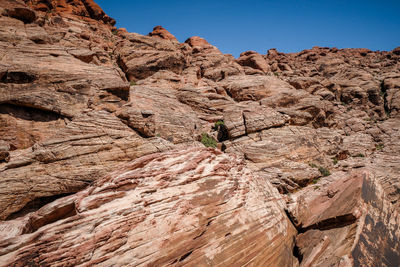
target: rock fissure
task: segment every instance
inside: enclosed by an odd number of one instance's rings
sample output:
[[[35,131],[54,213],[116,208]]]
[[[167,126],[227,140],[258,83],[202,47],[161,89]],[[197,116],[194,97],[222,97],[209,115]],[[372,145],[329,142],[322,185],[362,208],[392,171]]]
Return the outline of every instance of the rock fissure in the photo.
[[[74,193],[66,193],[64,194],[56,195],[45,197],[36,198],[28,203],[21,209],[20,210],[9,215],[6,219],[7,220],[12,220],[26,215],[29,213],[34,212],[38,210],[44,206],[56,200],[73,194]],[[59,211],[59,216],[66,216],[62,210],[60,213]],[[66,210],[71,210],[72,213],[72,209],[69,204],[66,208]],[[40,228],[36,226],[38,226],[39,225],[34,223],[34,228]],[[67,214],[70,213],[70,212],[65,213]],[[37,230],[33,230],[31,231],[35,231]]]
[[[312,229],[325,230],[331,230],[331,229],[344,227],[355,223],[357,219],[353,214],[346,214],[344,215],[326,219],[304,228],[300,227],[300,228],[299,232],[303,233],[307,231]]]
[[[390,116],[390,112],[391,112],[388,101],[388,97],[387,90],[384,84],[384,81],[382,81],[380,85],[381,95],[383,97],[384,103],[384,109],[387,116]]]

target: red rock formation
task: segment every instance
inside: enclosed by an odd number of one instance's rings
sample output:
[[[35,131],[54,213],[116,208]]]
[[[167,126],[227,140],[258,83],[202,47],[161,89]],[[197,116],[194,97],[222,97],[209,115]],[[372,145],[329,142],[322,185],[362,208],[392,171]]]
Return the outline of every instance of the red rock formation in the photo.
[[[91,186],[75,195],[60,199],[27,216],[6,222],[0,223],[0,236],[4,241],[0,249],[0,261],[2,265],[21,265],[32,264],[51,265],[55,264],[72,265],[86,264],[127,265],[132,263],[146,265],[186,264],[192,266],[209,265],[254,264],[260,266],[290,266],[295,260],[291,252],[293,245],[293,237],[296,232],[280,206],[282,204],[278,193],[267,180],[253,175],[244,166],[240,160],[212,149],[194,148],[187,150],[156,154],[144,157],[99,180]]]
[[[296,243],[303,257],[300,266],[318,266],[348,264],[358,266],[389,265],[396,265],[400,254],[398,248],[399,241],[397,234],[399,230],[400,214],[390,203],[386,201],[378,181],[369,172],[359,172],[345,176],[333,178],[321,188],[314,188],[314,192],[305,190],[293,197],[297,201],[292,210],[295,223],[306,232],[297,237]],[[386,251],[382,256],[379,251]],[[379,257],[371,257],[371,255],[380,255]]]
[[[270,67],[267,63],[265,59],[258,53],[253,51],[248,51],[241,53],[239,58],[237,60],[238,63],[243,66],[247,66],[253,69],[257,69],[263,71],[261,72],[267,73],[270,71]]]
[[[127,33],[119,32],[119,35],[125,38],[119,42],[116,47],[118,52],[119,64],[122,68],[130,81],[134,81],[144,79],[161,70],[169,70],[177,74],[180,74],[186,66],[186,59],[177,42],[172,42],[169,40],[144,36],[134,33]]]
[[[206,40],[202,38],[197,36],[194,36],[189,38],[184,42],[190,45],[192,47],[203,47],[210,46],[210,45]]]
[[[385,52],[376,52],[365,49],[344,49],[317,47],[296,53],[285,54],[271,48],[266,56],[250,51],[242,53],[238,59],[223,53],[200,37],[193,37],[181,44],[162,28],[156,27],[148,37],[113,27],[114,22],[92,0],[42,1],[2,0],[0,6],[0,219],[0,266],[45,265],[198,265],[307,266],[399,266],[400,157],[400,57],[398,48]],[[223,150],[200,149],[203,144]]]
[[[34,0],[28,0],[28,5],[35,10],[43,12],[52,13],[57,13],[63,15],[71,15],[88,17],[97,20],[102,21],[107,24],[115,25],[116,21],[108,16],[93,0],[74,0],[70,1],[62,0],[52,0],[48,1]]]
[[[157,26],[153,28],[153,31],[148,34],[148,36],[157,37],[168,40],[178,41],[174,35],[173,35],[161,26]]]

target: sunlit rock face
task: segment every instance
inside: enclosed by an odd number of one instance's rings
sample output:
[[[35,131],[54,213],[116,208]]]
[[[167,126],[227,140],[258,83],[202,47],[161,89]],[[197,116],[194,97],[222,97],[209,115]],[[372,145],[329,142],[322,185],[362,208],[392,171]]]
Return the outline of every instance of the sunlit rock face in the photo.
[[[326,179],[321,187],[314,186],[294,194],[292,198],[294,202],[289,205],[289,211],[294,222],[301,233],[296,237],[296,245],[302,254],[302,261],[300,266],[321,265],[328,265],[353,264],[357,266],[369,266],[373,265],[386,266],[396,266],[399,262],[399,252],[397,248],[399,243],[399,224],[400,216],[397,209],[385,198],[383,189],[376,178],[368,171],[355,171],[349,174],[338,174]],[[379,251],[385,251],[382,256]],[[381,257],[376,258],[377,254]]]
[[[199,148],[193,148],[185,150],[158,153],[143,157],[124,166],[119,170],[97,180],[93,185],[74,195],[59,199],[26,216],[0,223],[0,235],[3,239],[0,260],[5,265],[22,264],[105,265],[152,265],[187,264],[192,266],[207,265],[253,264],[260,265],[287,265],[296,260],[291,252],[296,231],[282,209],[284,204],[280,195],[268,180],[254,175],[244,165],[243,161],[213,149]]]
[[[0,266],[50,265],[182,266],[399,266],[400,152],[400,47],[390,51],[375,52],[365,49],[343,49],[318,47],[287,55],[271,48],[265,55],[252,51],[243,52],[238,59],[222,52],[203,38],[194,35],[181,44],[165,27],[157,26],[146,36],[114,27],[115,22],[92,0],[56,1],[2,0],[0,7]]]

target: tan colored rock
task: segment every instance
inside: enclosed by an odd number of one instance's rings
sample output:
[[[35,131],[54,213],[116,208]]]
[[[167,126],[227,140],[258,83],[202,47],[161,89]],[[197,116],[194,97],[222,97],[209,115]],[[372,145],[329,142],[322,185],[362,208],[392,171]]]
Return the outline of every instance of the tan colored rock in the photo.
[[[277,112],[272,109],[265,106],[261,106],[257,103],[249,102],[242,102],[237,105],[231,106],[224,111],[223,117],[224,123],[228,132],[229,138],[236,138],[243,135],[261,131],[267,129],[275,127],[280,127],[284,125],[288,120],[289,122],[289,117],[281,114]]]
[[[400,188],[400,167],[398,163],[400,159],[400,125],[397,118],[391,118],[379,124],[379,128],[382,130],[382,134],[378,138],[379,141],[374,144],[370,149],[374,150],[371,164],[367,166],[373,171],[384,189],[386,198],[398,209],[400,209],[400,196],[399,192]]]
[[[398,115],[400,110],[400,75],[391,75],[383,81],[382,85],[384,92],[383,91],[385,98],[385,108],[386,112],[391,114],[394,115]]]
[[[373,175],[368,172],[354,172],[349,175],[332,177],[329,182],[317,188],[317,193],[309,193],[314,189],[305,190],[293,196],[297,203],[296,208],[291,210],[294,220],[304,232],[297,237],[296,245],[300,248],[300,253],[304,255],[300,266],[340,265],[345,263],[350,266],[367,266],[376,265],[391,266],[396,265],[400,260],[400,254],[397,248],[400,233],[397,225],[400,219],[398,211],[385,199],[383,189]],[[377,254],[381,257],[369,257]],[[383,250],[384,254],[379,253]]]
[[[278,111],[291,117],[291,124],[298,125],[302,125],[311,124],[319,127],[329,124],[330,114],[333,114],[333,107],[331,103],[326,101],[321,101],[319,97],[314,96],[302,90],[296,90],[289,84],[273,76],[263,76],[253,75],[251,76],[238,76],[230,77],[221,82],[222,85],[231,97],[238,101],[253,100],[251,101],[259,100],[262,105],[277,109]]]
[[[149,155],[126,165],[118,171],[106,176],[78,194],[58,200],[27,216],[6,222],[0,223],[0,234],[2,241],[0,251],[1,266],[25,264],[105,265],[150,265],[185,264],[189,266],[247,264],[258,266],[293,266],[298,260],[292,256],[293,238],[296,232],[283,211],[280,196],[268,181],[254,175],[246,169],[240,160],[212,149],[194,149]]]
[[[188,87],[180,88],[176,93],[177,98],[180,102],[189,106],[195,111],[198,117],[203,120],[208,121],[216,121],[222,119],[224,110],[226,110],[237,104],[228,96],[226,94],[224,90],[219,88],[213,88],[208,86],[202,87],[194,87],[190,86]]]
[[[107,97],[116,97],[120,100],[127,100],[129,85],[120,71],[114,67],[97,66],[92,64],[88,64],[76,58],[58,46],[46,45],[35,45],[22,43],[14,47],[8,47],[6,43],[0,42],[0,47],[4,48],[3,64],[0,68],[1,75],[0,90],[0,103],[10,103],[39,109],[53,112],[68,117],[72,117],[93,102],[98,104],[107,102]]]
[[[35,144],[28,149],[9,151],[9,162],[0,162],[0,173],[4,182],[0,184],[0,219],[5,219],[16,214],[24,214],[34,202],[47,197],[69,193],[74,193],[82,189],[96,179],[115,169],[117,165],[147,154],[168,149],[173,145],[160,138],[156,138],[145,140],[125,125],[116,117],[104,111],[86,113],[77,117],[71,122],[67,123],[65,127],[54,131],[53,136]]]
[[[2,140],[0,140],[0,162],[8,162],[9,160],[9,155],[10,145],[6,142]]]
[[[150,76],[160,70],[168,70],[178,74],[182,72],[186,65],[186,60],[178,45],[170,41],[159,38],[154,38],[133,33],[127,33],[123,35],[126,39],[120,42],[117,46],[117,51],[119,55],[119,63],[129,79],[130,80],[137,80],[144,79]]]
[[[237,76],[229,77],[222,82],[222,85],[231,97],[237,101],[253,100],[253,101],[261,99],[274,94],[279,94],[277,93],[285,88],[291,88],[291,86],[285,82],[275,77],[271,76],[249,76],[239,75]]]
[[[206,40],[202,38],[197,36],[194,36],[189,38],[184,42],[190,45],[192,47],[207,47],[211,46]]]
[[[236,76],[234,75],[245,74],[242,68],[239,64],[235,62],[235,58],[231,55],[225,55],[214,46],[210,45],[207,41],[202,38],[194,36],[185,41],[189,46],[186,52],[189,57],[189,64],[191,67],[195,67],[199,68],[200,72],[200,78],[204,77],[213,81],[220,81],[230,76]]]
[[[237,60],[238,63],[243,66],[248,66],[254,69],[256,69],[260,70],[265,73],[268,73],[270,70],[270,68],[266,61],[259,53],[252,51],[247,51],[242,53],[241,53],[239,58]]]
[[[0,219],[8,221],[0,222],[0,265],[18,265],[30,260],[37,265],[127,265],[131,264],[214,265],[295,266],[398,266],[398,215],[400,204],[399,68],[399,50],[376,52],[365,49],[344,49],[316,47],[296,53],[285,54],[271,48],[265,57],[248,50],[237,59],[220,51],[201,37],[192,37],[180,45],[166,30],[157,27],[148,37],[113,27],[114,22],[92,0],[42,1],[2,0],[0,4],[0,175]],[[203,132],[219,141],[217,147],[226,153],[197,149],[183,152],[188,146],[203,147],[199,140]],[[292,218],[301,233],[296,238],[297,247],[293,248],[294,228],[287,223],[282,197],[292,201],[289,210],[299,218]],[[126,163],[142,156],[171,149],[177,151],[141,161],[142,167],[130,169]],[[231,153],[242,159],[255,174],[255,184],[248,182],[251,175]],[[142,183],[131,187],[117,178],[119,174],[124,175]],[[160,243],[154,239],[138,241],[144,231],[157,238],[162,235]],[[101,178],[117,170],[121,171],[107,178],[117,182],[109,185]],[[211,222],[200,216],[212,217],[215,212],[222,212]],[[366,174],[361,180],[354,172],[358,170]],[[272,192],[270,182],[282,195]]]
[[[277,67],[273,70],[278,75],[282,75],[282,79],[286,79],[293,85],[298,88],[295,84],[299,80],[310,79],[312,76],[313,84],[303,84],[302,88],[315,95],[319,95],[328,100],[336,99],[347,105],[349,109],[352,108],[363,110],[368,110],[370,116],[385,118],[384,101],[384,94],[381,90],[380,85],[381,81],[396,69],[396,62],[395,55],[388,52],[373,52],[367,49],[341,49],[321,47],[314,47],[313,49],[305,50],[299,53],[289,54],[285,54],[276,52],[266,55],[272,67]],[[286,65],[293,71],[283,71],[278,67],[282,65]]]
[[[131,86],[130,102],[122,107],[121,111],[116,115],[126,121],[127,125],[139,132],[143,136],[148,137],[159,136],[174,143],[179,143],[187,141],[192,141],[199,134],[200,123],[196,115],[189,106],[181,104],[176,97],[173,90],[165,88],[161,88],[140,86]]]
[[[300,189],[322,176],[319,167],[331,168],[332,164],[331,158],[342,151],[342,140],[340,132],[330,130],[327,128],[321,128],[317,130],[308,127],[292,126],[273,128],[265,130],[232,140],[224,142],[226,148],[225,152],[243,155],[247,160],[250,168],[267,178],[276,186],[281,193],[285,193]]]

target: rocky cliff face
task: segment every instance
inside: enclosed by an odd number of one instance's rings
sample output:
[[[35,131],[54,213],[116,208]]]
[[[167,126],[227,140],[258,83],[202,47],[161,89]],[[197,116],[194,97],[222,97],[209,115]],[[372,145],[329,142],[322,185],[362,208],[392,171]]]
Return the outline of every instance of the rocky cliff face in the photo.
[[[317,47],[294,54],[285,54],[271,48],[265,56],[249,50],[237,58],[223,53],[200,37],[192,37],[182,43],[160,25],[146,36],[114,28],[115,21],[109,17],[92,0],[56,1],[1,0],[0,8],[0,266],[48,265],[71,266],[113,265],[152,266],[246,266],[400,266],[400,48],[385,52],[376,52],[365,49],[342,49]],[[218,148],[204,148],[202,142]]]

